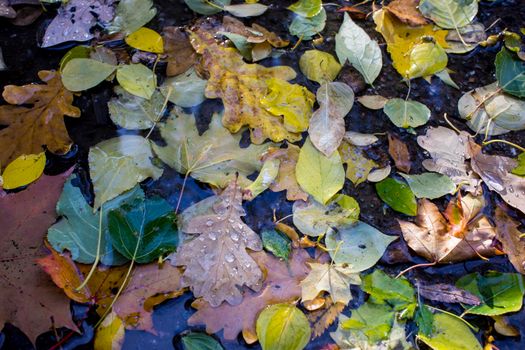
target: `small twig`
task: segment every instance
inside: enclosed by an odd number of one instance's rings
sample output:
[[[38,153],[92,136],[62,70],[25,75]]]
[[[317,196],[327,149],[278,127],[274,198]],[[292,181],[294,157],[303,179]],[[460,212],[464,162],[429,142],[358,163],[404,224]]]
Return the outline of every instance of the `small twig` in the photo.
[[[437,264],[437,262],[434,262],[430,263],[423,263],[414,265],[402,271],[395,277],[396,279],[402,276],[407,272],[412,270],[416,268],[423,267],[433,266]]]
[[[457,127],[452,124],[448,118],[447,113],[444,113],[444,118],[448,125],[459,134],[460,133],[462,132],[457,128]]]
[[[279,223],[284,220],[288,218],[293,217],[293,214],[288,214],[290,215],[287,215],[278,220],[274,222],[275,224]]]
[[[468,114],[465,118],[466,120],[470,120],[475,112],[485,104],[488,100],[492,98],[498,94],[502,91],[502,87],[498,87],[495,91],[490,94],[482,99],[472,112]]]
[[[525,152],[525,148],[512,142],[501,139],[495,139],[491,140],[482,142],[482,146],[484,146],[495,143],[501,143],[509,145],[518,149],[523,152]]]

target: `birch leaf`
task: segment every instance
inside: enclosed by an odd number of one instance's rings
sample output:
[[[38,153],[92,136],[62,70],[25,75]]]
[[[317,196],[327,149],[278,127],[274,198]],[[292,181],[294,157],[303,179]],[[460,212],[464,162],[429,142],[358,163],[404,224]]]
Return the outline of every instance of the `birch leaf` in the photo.
[[[305,348],[309,341],[311,336],[311,329],[308,320],[301,310],[293,305],[287,304],[276,304],[265,309],[259,316],[257,320],[257,334],[263,350],[301,350]]]
[[[144,27],[142,27],[130,34],[125,38],[125,42],[130,46],[139,50],[160,54],[164,52],[164,45],[163,38],[158,33],[151,29]]]
[[[419,6],[420,10],[424,16],[429,18],[439,26],[446,29],[458,29],[471,23],[478,11],[478,1],[474,0],[421,0]]]
[[[418,333],[417,338],[434,350],[464,349],[475,350],[482,350],[482,347],[476,337],[465,323],[456,317],[443,313],[438,313],[433,316],[433,328],[432,333],[428,336],[420,332]]]
[[[454,182],[446,175],[435,173],[422,173],[424,174],[414,175],[400,174],[407,182],[415,196],[418,198],[423,198],[434,199],[439,198],[445,195],[454,193],[456,189]]]
[[[120,0],[116,8],[115,16],[110,26],[107,28],[110,33],[120,32],[126,35],[132,34],[145,25],[157,15],[157,11],[151,0]]]
[[[155,73],[145,66],[141,64],[132,64],[119,67],[116,76],[118,82],[126,91],[132,94],[146,99],[150,99],[155,91],[157,83],[157,81]]]
[[[0,185],[7,190],[25,186],[37,180],[43,173],[46,162],[46,157],[44,152],[38,154],[22,155],[17,158],[6,167],[0,178]]]
[[[88,58],[74,58],[67,63],[62,71],[62,82],[69,91],[77,92],[87,90],[98,85],[107,78],[115,71],[117,67],[100,61]]]
[[[387,102],[384,107],[384,112],[396,126],[404,128],[412,127],[414,128],[426,124],[430,118],[431,114],[430,110],[423,104],[416,101],[399,99],[400,98],[394,98]]]
[[[312,40],[313,36],[323,31],[325,27],[327,18],[326,11],[323,7],[320,12],[316,15],[310,18],[299,16],[295,16],[288,28],[290,33],[291,34],[300,38],[305,41]]]
[[[343,64],[347,61],[362,74],[365,80],[368,84],[372,84],[379,74],[382,67],[382,56],[378,43],[370,38],[367,33],[352,20],[349,15],[345,11],[344,20],[335,38],[336,42],[336,51],[339,61]]]
[[[196,73],[194,68],[190,68],[185,72],[165,80],[161,87],[162,94],[167,97],[169,101],[181,107],[187,108],[196,106],[202,103],[206,99],[205,94],[205,89],[207,82],[206,80],[200,78]]]

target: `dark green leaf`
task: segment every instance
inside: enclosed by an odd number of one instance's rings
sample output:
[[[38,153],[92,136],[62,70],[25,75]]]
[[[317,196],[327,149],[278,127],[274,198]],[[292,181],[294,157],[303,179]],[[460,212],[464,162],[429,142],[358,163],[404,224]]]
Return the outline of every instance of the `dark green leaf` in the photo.
[[[362,280],[362,290],[370,294],[370,299],[372,302],[380,304],[387,303],[393,306],[396,311],[400,311],[408,308],[410,315],[415,308],[416,301],[415,292],[409,281],[405,277],[396,278],[392,278],[382,271],[377,269],[371,274],[364,276]]]
[[[181,338],[182,343],[184,346],[184,350],[223,350],[223,348],[217,340],[210,336],[206,334],[202,333],[189,333]]]
[[[410,216],[415,216],[417,213],[417,203],[414,194],[408,185],[392,178],[388,178],[376,183],[376,190],[380,198],[394,210]]]
[[[389,305],[374,304],[370,302],[367,302],[359,307],[358,309],[352,310],[352,317],[344,321],[341,325],[344,330],[353,330],[361,332],[367,337],[370,343],[375,343],[388,338],[394,319],[394,312]]]
[[[420,304],[415,314],[415,321],[419,329],[419,333],[420,333],[428,337],[432,334],[433,328],[433,315],[427,305],[423,304]]]
[[[506,92],[521,98],[521,97],[525,97],[525,62],[521,60],[512,52],[505,48],[501,48],[503,49],[497,54],[495,62],[496,68],[496,76],[500,87]]]
[[[272,253],[277,257],[283,259],[288,260],[291,249],[291,243],[290,239],[281,234],[275,230],[264,230],[261,234],[263,245],[264,248]]]

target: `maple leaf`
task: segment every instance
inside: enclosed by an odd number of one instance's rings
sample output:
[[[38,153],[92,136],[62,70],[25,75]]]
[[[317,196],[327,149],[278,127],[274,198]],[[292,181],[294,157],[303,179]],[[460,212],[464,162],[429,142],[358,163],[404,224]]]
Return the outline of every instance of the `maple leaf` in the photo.
[[[449,202],[446,212],[446,217],[441,214],[437,206],[428,200],[423,199],[418,202],[418,214],[416,220],[416,224],[398,219],[405,241],[414,251],[428,260],[437,263],[441,263],[465,260],[481,256],[493,256],[497,251],[491,246],[495,235],[495,230],[486,217],[479,214],[483,206],[482,197],[473,197],[469,195],[460,199],[461,207],[454,201]],[[451,212],[458,213],[453,219]]]
[[[0,263],[0,297],[2,301],[0,308],[0,325],[8,322],[18,327],[27,334],[32,341],[36,340],[36,336],[51,329],[53,318],[55,327],[64,326],[77,331],[76,325],[71,320],[69,300],[61,293],[57,293],[56,287],[40,267],[35,260],[48,254],[43,244],[46,231],[56,220],[55,207],[65,182],[71,171],[67,172],[56,176],[50,176],[44,175],[27,189],[21,192],[0,196],[0,227],[2,227],[2,238],[0,245],[2,256]]]
[[[203,67],[209,72],[209,78],[205,92],[207,98],[221,98],[224,105],[223,125],[232,133],[237,133],[245,125],[249,126],[252,143],[261,144],[267,137],[273,141],[278,142],[286,139],[292,142],[302,139],[300,133],[308,128],[307,122],[310,116],[314,98],[313,94],[305,88],[287,81],[296,78],[296,73],[292,68],[286,66],[266,67],[255,64],[246,64],[236,49],[219,46],[215,41],[212,34],[200,28],[191,32],[191,38],[194,49],[203,57]],[[289,115],[285,116],[272,114],[272,110],[281,113],[284,108]],[[305,111],[309,110],[307,114],[293,114],[297,110]],[[272,82],[274,89],[270,94],[268,82]],[[278,108],[282,103],[293,101],[293,105],[283,104],[282,108]],[[295,91],[293,95],[288,91]]]
[[[186,33],[181,28],[169,26],[171,27],[164,27],[163,31],[164,47],[164,51],[167,56],[168,66],[167,64],[166,75],[169,77],[181,74],[187,71],[196,61],[196,54],[192,46]]]
[[[8,125],[0,131],[0,147],[2,151],[0,157],[0,168],[4,167],[19,156],[25,154],[38,154],[42,152],[44,144],[48,150],[54,153],[63,154],[69,151],[71,141],[64,123],[63,116],[80,117],[80,110],[72,105],[73,95],[63,87],[60,76],[56,71],[39,71],[38,76],[46,84],[30,84],[22,86],[9,85],[5,87],[2,96],[10,105],[0,106],[0,125]]]
[[[200,298],[192,305],[199,310],[188,319],[188,325],[195,325],[204,324],[208,333],[216,333],[223,330],[224,339],[231,340],[236,339],[237,335],[242,332],[244,339],[250,344],[257,340],[255,329],[256,320],[258,315],[267,305],[290,302],[299,299],[301,295],[300,281],[308,274],[309,268],[305,262],[311,258],[304,249],[294,249],[291,253],[288,263],[264,252],[250,252],[251,256],[266,275],[262,288],[259,292],[254,292],[245,288],[242,302],[235,306],[225,303],[217,307],[213,307]]]
[[[253,289],[259,289],[262,277],[262,272],[255,262],[246,251],[247,248],[256,251],[262,250],[262,242],[259,236],[242,221],[241,217],[246,215],[242,205],[242,192],[239,185],[234,180],[219,196],[213,206],[213,214],[196,216],[190,220],[184,228],[186,233],[195,234],[194,238],[183,243],[176,252],[174,259],[177,266],[185,266],[183,277],[183,286],[189,286],[196,297],[202,297],[215,307],[226,301],[232,305],[239,304],[242,300],[241,288],[245,285]]]

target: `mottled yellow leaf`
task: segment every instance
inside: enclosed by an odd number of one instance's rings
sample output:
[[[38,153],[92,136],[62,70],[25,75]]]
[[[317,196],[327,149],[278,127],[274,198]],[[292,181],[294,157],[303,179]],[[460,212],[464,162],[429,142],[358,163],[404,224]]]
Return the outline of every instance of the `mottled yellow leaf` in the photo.
[[[27,185],[38,179],[42,175],[46,161],[45,153],[43,152],[39,154],[21,155],[8,165],[2,175],[4,189],[12,189]]]
[[[95,338],[94,343],[94,349],[99,350],[121,350],[124,340],[125,332],[123,323],[121,319],[112,311],[104,320],[101,324],[97,329]]]
[[[145,27],[143,27],[132,33],[125,38],[125,42],[130,46],[139,50],[155,53],[164,53],[164,45],[163,38],[155,31]]]

